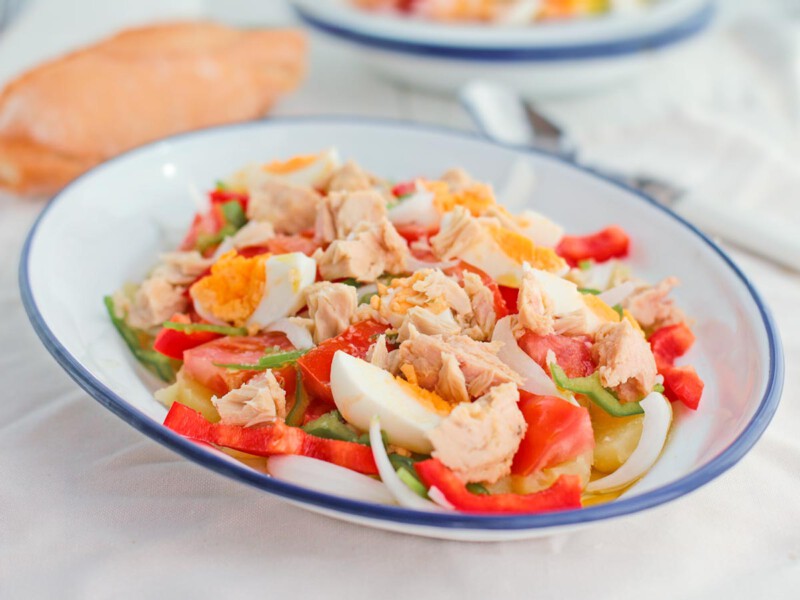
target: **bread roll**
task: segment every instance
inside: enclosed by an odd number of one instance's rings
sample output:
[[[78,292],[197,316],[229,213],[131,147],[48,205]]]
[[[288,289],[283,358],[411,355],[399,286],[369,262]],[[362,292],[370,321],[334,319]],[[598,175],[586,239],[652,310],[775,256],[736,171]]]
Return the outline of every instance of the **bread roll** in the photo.
[[[36,68],[10,83],[0,94],[0,186],[20,194],[50,194],[88,168],[123,151],[146,142],[183,131],[263,116],[280,95],[296,87],[304,72],[305,40],[301,33],[289,30],[238,30],[211,23],[173,23],[127,30],[109,39]]]

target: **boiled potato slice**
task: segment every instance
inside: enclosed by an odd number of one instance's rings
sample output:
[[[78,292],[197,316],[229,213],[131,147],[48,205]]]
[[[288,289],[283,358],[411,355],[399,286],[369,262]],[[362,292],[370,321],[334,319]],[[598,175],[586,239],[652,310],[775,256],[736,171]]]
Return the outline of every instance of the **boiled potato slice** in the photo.
[[[619,418],[611,416],[595,405],[590,405],[589,408],[595,437],[594,466],[596,470],[606,474],[611,473],[620,467],[630,456],[638,445],[641,435],[644,415],[640,415]]]
[[[169,409],[175,401],[201,413],[209,422],[218,422],[220,417],[215,407],[211,402],[211,398],[214,394],[211,390],[191,379],[184,376],[182,368],[178,373],[174,384],[155,392],[154,397]]]

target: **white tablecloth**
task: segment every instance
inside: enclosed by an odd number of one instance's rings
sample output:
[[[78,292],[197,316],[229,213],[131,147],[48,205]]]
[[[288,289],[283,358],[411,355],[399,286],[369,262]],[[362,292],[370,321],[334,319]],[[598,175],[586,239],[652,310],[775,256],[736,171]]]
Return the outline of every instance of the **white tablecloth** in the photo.
[[[62,371],[42,347],[28,323],[18,295],[17,268],[20,244],[43,204],[0,195],[0,408],[0,598],[214,598],[238,597],[415,598],[670,598],[798,598],[800,581],[800,411],[795,395],[800,392],[800,276],[737,252],[734,256],[767,299],[781,328],[786,356],[787,376],[783,401],[768,432],[739,465],[704,488],[667,506],[568,535],[535,541],[484,545],[437,541],[381,532],[317,516],[219,476],[181,458],[138,433],[87,396]],[[315,48],[311,77],[302,91],[281,105],[280,114],[343,112],[402,116],[463,127],[469,124],[451,101],[412,93],[363,74],[340,53],[320,42]],[[798,136],[793,112],[757,114],[777,91],[766,88],[739,103],[730,90],[705,95],[676,85],[679,67],[665,63],[672,82],[646,78],[616,93],[548,105],[580,133],[605,115],[616,114],[621,122],[680,103],[708,108],[787,138]],[[751,80],[719,62],[734,86]],[[694,50],[706,60],[720,60],[708,46]],[[757,63],[739,65],[766,78]]]

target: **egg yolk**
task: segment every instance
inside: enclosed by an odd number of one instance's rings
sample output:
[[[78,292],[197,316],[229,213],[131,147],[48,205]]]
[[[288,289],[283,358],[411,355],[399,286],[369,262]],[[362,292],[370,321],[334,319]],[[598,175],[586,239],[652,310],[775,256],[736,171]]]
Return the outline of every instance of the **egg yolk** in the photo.
[[[410,396],[426,409],[430,411],[445,415],[449,414],[452,409],[451,405],[436,393],[425,389],[416,384],[396,376],[395,381],[404,393]]]
[[[287,174],[295,172],[311,165],[318,159],[318,155],[300,155],[289,159],[285,161],[273,161],[263,166],[264,171],[275,174]]]
[[[594,295],[590,294],[585,294],[583,297],[584,304],[600,319],[607,322],[620,322],[620,315],[610,306]]]
[[[474,216],[480,216],[485,213],[487,209],[496,204],[494,196],[490,188],[483,184],[476,183],[456,193],[450,192],[448,185],[444,182],[437,181],[424,184],[428,190],[434,193],[434,207],[441,213],[451,212],[457,205],[465,208]]]
[[[527,261],[533,268],[553,272],[561,270],[566,264],[562,258],[558,256],[552,248],[535,245],[528,237],[494,223],[485,224],[491,236],[505,254],[515,262],[519,264]]]
[[[191,289],[193,300],[219,319],[241,326],[255,310],[263,297],[266,281],[266,272],[265,265],[268,255],[260,255],[250,258],[242,257],[232,250],[222,255],[211,267],[211,273],[194,284]]]

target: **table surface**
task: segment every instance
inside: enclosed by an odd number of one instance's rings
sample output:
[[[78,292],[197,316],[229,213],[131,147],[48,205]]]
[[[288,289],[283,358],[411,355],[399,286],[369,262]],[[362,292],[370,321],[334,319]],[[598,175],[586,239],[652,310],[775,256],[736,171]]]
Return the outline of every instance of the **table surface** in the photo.
[[[800,392],[800,276],[743,253],[731,252],[767,300],[781,329],[788,370],[783,401],[767,433],[740,464],[707,486],[667,506],[571,534],[527,542],[472,544],[422,539],[363,528],[312,514],[219,476],[177,456],[126,425],[80,390],[45,351],[28,323],[19,298],[16,272],[23,238],[44,203],[0,195],[0,348],[0,386],[4,391],[0,415],[0,598],[49,598],[242,597],[255,594],[268,597],[387,598],[434,597],[639,598],[791,598],[800,586],[800,409],[793,394]],[[759,129],[779,143],[793,144],[798,132],[792,104],[779,104],[784,81],[770,77],[766,66],[742,61],[735,70],[726,66],[724,48],[731,30],[717,30],[689,53],[718,67],[717,78],[683,72],[682,64],[663,59],[659,77],[648,76],[596,97],[547,102],[545,106],[580,134],[601,119],[616,126],[644,119],[675,106],[700,108]],[[347,53],[314,39],[310,76],[303,89],[280,104],[275,114],[347,113],[406,118],[463,128],[471,124],[451,99],[426,95],[383,81],[360,69]],[[291,18],[279,4],[263,2],[257,18],[279,23]],[[0,51],[0,75],[7,76],[16,69]],[[746,93],[757,76],[760,93]],[[70,15],[73,22],[86,21],[86,14]]]

